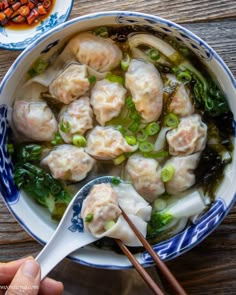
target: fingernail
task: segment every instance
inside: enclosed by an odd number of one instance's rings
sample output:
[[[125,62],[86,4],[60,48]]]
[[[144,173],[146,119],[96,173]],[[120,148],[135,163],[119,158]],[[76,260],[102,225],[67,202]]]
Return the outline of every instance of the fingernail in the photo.
[[[25,275],[27,277],[31,278],[35,278],[38,274],[40,270],[40,268],[37,262],[33,260],[27,260],[22,266],[21,270],[24,276]]]

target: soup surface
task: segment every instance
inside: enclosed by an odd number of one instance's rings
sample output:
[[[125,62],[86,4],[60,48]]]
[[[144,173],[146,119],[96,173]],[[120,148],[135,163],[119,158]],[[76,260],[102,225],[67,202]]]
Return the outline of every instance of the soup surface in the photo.
[[[192,220],[207,210],[214,200],[216,190],[223,177],[225,167],[231,162],[233,126],[233,117],[223,93],[216,83],[214,78],[204,67],[189,49],[164,35],[154,32],[146,27],[99,27],[86,32],[79,33],[70,39],[61,52],[48,58],[41,57],[34,61],[28,72],[27,82],[17,94],[13,109],[14,149],[9,143],[9,152],[14,152],[15,166],[14,177],[16,185],[49,210],[53,218],[60,219],[73,194],[85,183],[96,176],[107,175],[117,176],[131,184],[137,193],[152,207],[145,229],[146,236],[152,242],[165,239],[179,232]],[[104,226],[114,226],[118,218],[116,213],[112,220],[105,220]],[[103,246],[103,240],[97,243]],[[86,221],[91,223],[91,213],[90,218]]]

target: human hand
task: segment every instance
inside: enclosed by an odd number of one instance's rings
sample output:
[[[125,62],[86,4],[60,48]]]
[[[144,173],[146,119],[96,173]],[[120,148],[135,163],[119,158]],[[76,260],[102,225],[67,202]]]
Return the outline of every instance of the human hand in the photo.
[[[45,295],[61,295],[63,291],[63,284],[49,278],[46,278],[41,282],[40,265],[31,257],[27,257],[29,258],[25,258],[11,262],[5,263],[0,263],[0,295],[5,294],[5,290],[7,295],[38,295],[36,294]]]

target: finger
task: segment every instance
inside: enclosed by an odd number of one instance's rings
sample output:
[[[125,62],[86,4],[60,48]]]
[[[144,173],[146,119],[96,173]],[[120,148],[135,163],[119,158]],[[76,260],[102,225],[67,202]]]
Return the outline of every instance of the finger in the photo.
[[[28,259],[34,259],[31,257],[25,257],[27,258],[23,258],[12,262],[2,263],[0,263],[0,284],[9,284],[12,280],[20,266]]]
[[[41,275],[40,270],[40,266],[35,260],[31,259],[30,260],[26,260],[21,266],[17,272],[11,283],[8,288],[7,295],[36,295],[38,294]]]
[[[61,295],[63,293],[64,289],[64,287],[62,283],[49,278],[45,278],[41,283],[39,293],[39,295]]]

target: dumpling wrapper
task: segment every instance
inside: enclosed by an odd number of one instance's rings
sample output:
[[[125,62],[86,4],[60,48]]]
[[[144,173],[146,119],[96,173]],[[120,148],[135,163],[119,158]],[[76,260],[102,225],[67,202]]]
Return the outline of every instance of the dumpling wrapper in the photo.
[[[97,159],[107,160],[115,158],[124,153],[129,152],[134,152],[138,147],[138,145],[130,146],[126,141],[122,134],[117,130],[113,127],[105,127],[97,126],[90,131],[87,137],[87,143],[86,152]]]
[[[101,206],[101,201],[104,210],[109,217],[106,219],[104,215],[100,216],[99,220],[100,222],[102,218],[103,226],[108,222],[111,215],[116,216],[117,214],[117,219],[112,227],[102,232],[95,233],[93,229],[97,227],[96,223],[92,226],[92,232],[95,237],[100,238],[105,236],[122,240],[127,246],[135,247],[142,245],[122,215],[118,205],[123,209],[131,220],[136,226],[144,236],[146,236],[147,226],[147,222],[150,218],[152,208],[134,189],[130,184],[122,183],[116,186],[112,186],[109,184],[101,184],[102,188],[106,190],[105,199],[107,205],[100,200],[99,199],[100,194],[97,195],[97,199],[93,197],[93,203],[89,199],[90,193],[87,197],[83,203],[81,214],[84,221],[88,212],[93,213],[96,205]],[[94,208],[87,208],[88,204],[93,204]],[[89,228],[91,229],[90,225],[86,224],[85,228]],[[99,188],[100,184],[95,186]],[[102,228],[98,225],[99,230]],[[116,201],[116,209],[114,207]],[[97,220],[95,218],[95,223]],[[99,193],[99,189],[97,192]]]
[[[102,72],[107,72],[115,68],[119,65],[122,58],[122,53],[118,46],[114,42],[111,38],[103,38],[92,33],[84,32],[86,33],[80,33],[71,39],[65,48],[60,57],[61,59],[68,60],[76,59],[78,61],[82,64],[84,64],[92,68],[97,71]]]
[[[92,128],[93,126],[93,112],[88,97],[82,97],[77,100],[74,101],[68,105],[64,106],[60,112],[59,117],[59,132],[61,136],[66,143],[71,143],[72,141],[73,135],[77,134],[82,135],[88,130]],[[69,129],[67,132],[63,132],[60,127],[61,123],[66,126],[66,124],[69,124]]]
[[[62,72],[58,74],[49,86],[49,91],[53,98],[65,104],[68,104],[80,97],[84,95],[89,89],[90,85],[87,75],[87,69],[85,65],[81,65],[76,63],[72,63],[65,68]]]
[[[49,154],[41,161],[41,164],[48,166],[52,175],[55,179],[59,179],[71,181],[79,181],[84,179],[91,170],[95,164],[95,160],[86,153],[83,148],[80,148],[69,144],[65,144],[56,147],[55,149],[51,150]]]
[[[130,64],[125,76],[125,82],[126,88],[130,90],[132,97],[134,103],[137,110],[141,115],[144,121],[148,123],[157,120],[161,114],[163,105],[163,83],[160,74],[153,64],[149,63],[139,60],[133,59]]]
[[[169,181],[165,183],[166,191],[170,194],[178,194],[186,190],[191,187],[195,184],[196,178],[194,172],[195,168],[196,169],[200,159],[200,153],[201,152],[186,156],[179,156],[170,158],[165,164],[163,168],[163,170],[166,166],[170,165],[174,167],[174,174],[170,181]]]
[[[126,166],[126,170],[128,179],[130,179],[138,193],[149,202],[153,201],[160,195],[164,193],[165,189],[164,185],[161,179],[161,168],[158,162],[154,159],[144,157],[138,154],[133,154],[128,160]]]
[[[189,155],[204,150],[206,145],[207,137],[207,125],[203,122],[202,122],[201,118],[198,114],[194,114],[194,115],[186,117],[181,118],[178,127],[168,132],[166,136],[169,147],[169,153],[174,156],[181,155]]]
[[[13,111],[12,118],[13,116],[14,127],[23,134],[23,135],[32,140],[41,141],[51,141],[54,137],[57,131],[57,122],[55,117],[52,111],[48,106],[46,102],[42,101],[31,101],[19,100],[14,103],[13,107]]]
[[[125,97],[127,90],[119,83],[110,82],[109,80],[105,79],[97,82],[92,89],[91,94],[91,104],[95,113],[96,119],[100,125],[104,126],[106,122],[110,121],[113,118],[118,116],[121,110],[125,103]]]

